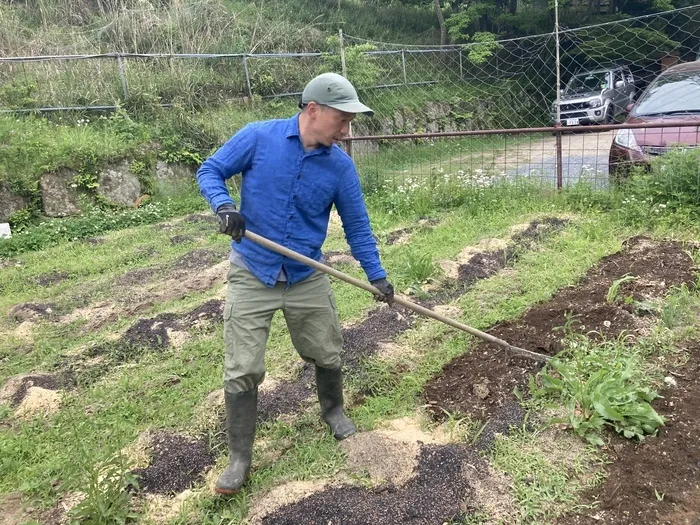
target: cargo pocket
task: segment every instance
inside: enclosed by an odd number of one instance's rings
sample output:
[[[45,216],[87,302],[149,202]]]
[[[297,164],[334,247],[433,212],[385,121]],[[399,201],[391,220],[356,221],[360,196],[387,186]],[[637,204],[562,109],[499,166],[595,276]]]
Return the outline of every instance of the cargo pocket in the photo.
[[[338,340],[342,347],[342,334],[339,320],[336,300],[332,291],[332,289],[329,293],[329,300],[331,305],[332,311],[332,319],[331,323],[332,327],[331,334],[332,334],[331,339],[333,340],[333,344],[338,344]]]

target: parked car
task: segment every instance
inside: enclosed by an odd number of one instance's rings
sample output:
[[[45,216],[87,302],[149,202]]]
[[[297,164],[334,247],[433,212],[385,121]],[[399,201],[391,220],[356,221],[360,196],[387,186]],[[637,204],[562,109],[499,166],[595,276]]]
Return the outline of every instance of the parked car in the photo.
[[[560,95],[560,120],[562,125],[569,126],[596,123],[612,123],[617,115],[626,111],[626,107],[633,101],[636,93],[635,79],[628,66],[616,66],[578,73],[572,76]],[[554,102],[551,109],[552,122],[556,124],[557,120],[556,110],[558,103]]]
[[[610,150],[609,159],[610,174],[614,176],[624,176],[632,164],[647,164],[652,157],[663,154],[673,147],[698,147],[700,143],[700,62],[696,61],[677,65],[669,68],[660,74],[648,87],[633,106],[625,123],[635,124],[640,123],[687,122],[695,126],[675,126],[656,128],[621,129],[617,131]]]

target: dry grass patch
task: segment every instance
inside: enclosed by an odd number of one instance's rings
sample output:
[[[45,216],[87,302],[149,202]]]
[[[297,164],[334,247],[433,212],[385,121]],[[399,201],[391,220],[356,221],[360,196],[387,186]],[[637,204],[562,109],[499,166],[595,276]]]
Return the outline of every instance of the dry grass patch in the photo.
[[[60,409],[61,401],[61,395],[55,391],[33,386],[28,389],[24,398],[15,411],[14,416],[19,419],[30,419],[36,416],[40,416],[47,417],[56,413]]]
[[[303,499],[313,494],[328,488],[330,484],[330,480],[319,480],[315,481],[293,481],[274,488],[270,491],[257,499],[252,505],[246,521],[252,525],[259,525],[265,517],[273,513],[284,506],[290,505]],[[336,479],[335,483],[341,483],[341,479]]]
[[[347,454],[347,466],[349,470],[356,473],[369,475],[373,484],[378,485],[390,484],[396,486],[402,486],[412,478],[418,463],[419,444],[415,442],[406,442],[389,438],[379,432],[371,431],[356,434],[341,442],[340,449]]]

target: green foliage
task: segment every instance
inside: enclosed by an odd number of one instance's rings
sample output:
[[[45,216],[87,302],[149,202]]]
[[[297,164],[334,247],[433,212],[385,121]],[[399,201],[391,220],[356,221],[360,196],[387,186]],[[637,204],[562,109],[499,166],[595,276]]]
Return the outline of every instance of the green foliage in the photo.
[[[693,314],[693,307],[697,300],[684,283],[680,288],[675,289],[668,297],[659,314],[660,319],[665,328],[672,330],[688,323],[692,324]]]
[[[38,107],[35,97],[38,88],[37,83],[33,80],[25,77],[23,78],[16,78],[0,84],[0,106],[16,109],[29,109]]]
[[[27,208],[14,212],[10,217],[8,221],[11,227],[15,234],[26,229],[30,223],[32,216],[31,210]]]
[[[347,71],[347,77],[357,89],[373,86],[377,84],[383,73],[382,69],[374,58],[366,53],[378,49],[374,45],[366,43],[364,44],[344,46],[345,58],[345,63]],[[326,46],[333,51],[324,54],[322,63],[319,69],[318,73],[330,72],[342,73],[342,68],[340,52],[340,44],[338,36],[332,36],[328,38]]]
[[[61,168],[68,168],[80,172],[91,172],[108,163],[125,158],[137,158],[139,154],[138,149],[144,137],[144,131],[135,124],[128,128],[124,127],[127,120],[117,115],[112,120],[105,117],[92,122],[83,117],[69,122],[60,115],[55,122],[45,118],[33,116],[18,118],[5,115],[0,117],[0,138],[3,143],[3,153],[0,157],[0,177],[21,193],[30,195],[37,190],[39,177],[45,173],[56,171]]]
[[[677,48],[680,43],[670,38],[660,30],[648,28],[636,28],[623,25],[613,25],[590,30],[583,41],[579,42],[571,51],[571,56],[578,56],[581,61],[597,64],[604,64],[624,60],[632,63],[643,62],[660,58],[668,52]]]
[[[552,359],[536,378],[530,379],[530,390],[533,400],[548,400],[563,405],[566,411],[566,417],[554,419],[554,422],[568,424],[576,434],[597,445],[604,445],[600,432],[606,427],[610,427],[627,438],[643,439],[644,435],[653,434],[664,424],[664,418],[658,415],[650,403],[659,395],[647,384],[648,380],[641,366],[642,360],[639,354],[617,340],[596,344],[582,336],[570,339],[568,350]]]
[[[626,220],[634,224],[653,224],[677,214],[687,214],[690,220],[697,218],[700,213],[700,149],[683,150],[679,148],[652,160],[650,169],[640,168],[636,169],[620,189],[622,199],[619,214]]]
[[[399,270],[399,275],[402,281],[408,285],[418,287],[434,275],[436,271],[436,266],[430,255],[414,249],[408,249],[402,252],[402,259]]]
[[[496,35],[489,32],[477,32],[470,39],[472,43],[467,48],[467,56],[468,60],[475,64],[482,64],[488,60],[494,53],[503,47],[501,44],[496,41]]]
[[[98,178],[94,173],[80,173],[73,178],[74,183],[78,188],[89,192],[93,192],[99,187]]]
[[[128,464],[124,456],[119,453],[112,457],[100,468],[96,465],[91,465],[84,467],[88,477],[88,482],[86,491],[87,495],[75,508],[70,511],[71,525],[120,525],[132,522],[139,518],[139,514],[130,507],[131,489],[139,487],[136,478],[130,471]]]
[[[614,281],[610,287],[606,295],[606,302],[609,304],[613,304],[617,301],[618,297],[619,287],[624,283],[632,281],[636,279],[634,276],[627,274],[621,278]]]
[[[129,209],[117,210],[93,208],[82,216],[60,219],[52,219],[41,223],[30,228],[26,227],[9,239],[0,239],[0,257],[8,257],[24,252],[42,249],[69,241],[74,241],[88,237],[101,235],[109,231],[145,224],[153,223],[183,213],[201,210],[204,204],[200,196],[194,195],[189,198],[184,198],[178,201],[150,202],[137,209]]]

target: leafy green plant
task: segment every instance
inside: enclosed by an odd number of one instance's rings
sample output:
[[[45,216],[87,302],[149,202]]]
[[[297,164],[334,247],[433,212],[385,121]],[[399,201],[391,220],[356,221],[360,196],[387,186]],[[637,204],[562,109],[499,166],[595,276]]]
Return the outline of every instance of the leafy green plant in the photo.
[[[377,61],[371,56],[366,54],[369,51],[375,51],[377,47],[368,43],[363,44],[346,46],[344,47],[345,57],[345,63],[347,71],[347,77],[357,89],[375,86],[381,77],[383,70]],[[334,72],[338,73],[342,72],[341,58],[339,53],[340,43],[338,36],[332,36],[327,39],[326,44],[328,48],[333,49],[332,53],[324,54],[322,64],[318,73],[329,72]]]
[[[649,168],[638,168],[633,170],[631,175],[622,188],[622,199],[618,208],[619,215],[628,222],[635,224],[654,224],[671,217],[678,223],[678,217],[687,216],[689,222],[696,220],[700,212],[700,154],[700,150],[678,148],[654,159]]]
[[[7,107],[20,108],[34,108],[38,107],[37,102],[35,97],[38,86],[36,80],[25,78],[18,78],[10,81],[3,82],[0,86],[0,105]]]
[[[637,278],[628,274],[625,274],[622,278],[615,280],[608,290],[606,297],[606,301],[608,304],[612,304],[616,302],[618,298],[619,289],[622,284],[628,282],[633,281]]]
[[[401,278],[411,285],[419,285],[425,282],[436,273],[436,266],[429,254],[422,253],[417,250],[410,249],[405,252],[400,270]]]
[[[94,173],[87,173],[83,172],[76,175],[73,179],[73,183],[80,189],[93,193],[99,187],[98,178]]]
[[[570,349],[562,356],[557,356],[534,378],[530,379],[530,391],[533,399],[557,401],[565,407],[567,416],[560,418],[554,418],[554,422],[567,424],[579,435],[592,444],[604,445],[600,432],[606,427],[610,427],[627,438],[641,439],[646,435],[655,433],[664,423],[664,418],[658,415],[650,403],[659,395],[646,383],[640,365],[641,357],[616,341],[603,342],[597,345],[584,337],[580,336],[570,341]]]
[[[23,231],[27,228],[30,223],[32,216],[31,209],[25,208],[15,212],[10,216],[8,221],[13,231],[16,233]]]
[[[692,317],[692,307],[695,300],[694,296],[684,283],[678,288],[674,289],[669,295],[665,303],[661,309],[659,316],[664,326],[669,329],[673,329],[687,322]]]
[[[128,463],[123,455],[115,454],[100,468],[94,465],[85,468],[88,477],[87,496],[70,512],[71,524],[92,525],[106,525],[125,524],[136,520],[140,515],[130,507],[131,490],[139,487],[135,476],[130,472]]]

